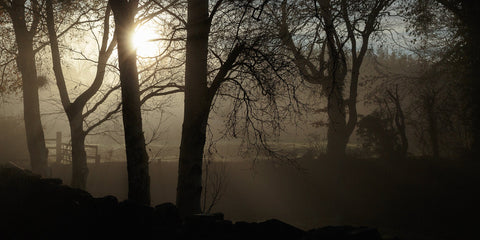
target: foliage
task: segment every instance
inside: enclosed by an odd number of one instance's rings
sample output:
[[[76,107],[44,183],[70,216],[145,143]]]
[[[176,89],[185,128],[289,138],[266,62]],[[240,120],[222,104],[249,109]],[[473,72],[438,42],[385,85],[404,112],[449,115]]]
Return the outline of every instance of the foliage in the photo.
[[[366,93],[364,97],[367,106],[372,107],[375,111],[380,112],[392,119],[396,109],[393,99],[387,93],[398,94],[398,99],[405,119],[406,135],[412,143],[409,151],[413,153],[431,156],[436,155],[453,158],[460,157],[471,148],[471,134],[469,129],[472,124],[467,100],[465,96],[465,87],[460,76],[455,72],[465,66],[459,66],[455,70],[452,66],[457,66],[454,62],[446,61],[436,62],[429,58],[414,54],[408,55],[385,49],[378,49],[374,55],[368,57],[365,72],[366,83],[363,87]]]
[[[452,142],[455,146],[453,152],[457,156],[463,152],[470,152],[478,155],[480,136],[479,122],[480,118],[479,91],[480,85],[478,80],[480,76],[478,55],[480,34],[478,29],[478,14],[480,14],[480,5],[478,1],[462,0],[418,0],[414,1],[403,1],[407,7],[403,13],[410,28],[409,33],[421,40],[416,45],[416,52],[419,57],[429,62],[428,69],[423,76],[424,82],[429,83],[434,87],[431,91],[426,88],[423,94],[425,100],[429,99],[430,104],[435,103],[430,110],[430,115],[435,115],[434,120],[439,122],[440,135],[450,128],[454,134],[439,137],[438,143],[450,148],[445,152],[452,152]],[[457,140],[448,140],[453,136]]]
[[[399,154],[401,147],[400,139],[398,135],[397,131],[392,124],[392,119],[377,111],[365,116],[361,117],[357,125],[357,133],[360,137],[362,142],[362,146],[366,151],[387,159],[396,158]]]

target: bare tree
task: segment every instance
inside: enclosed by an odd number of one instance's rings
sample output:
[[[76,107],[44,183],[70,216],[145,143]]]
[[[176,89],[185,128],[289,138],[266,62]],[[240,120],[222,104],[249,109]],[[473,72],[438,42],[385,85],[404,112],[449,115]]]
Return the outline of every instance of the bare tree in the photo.
[[[382,17],[386,15],[389,7],[394,2],[390,0],[354,1],[343,0],[337,1],[326,0],[304,1],[288,1],[284,0],[280,8],[281,13],[277,15],[278,32],[283,44],[290,53],[303,79],[309,83],[321,86],[327,99],[328,127],[327,140],[327,155],[334,158],[343,158],[349,138],[353,131],[357,122],[357,92],[361,66],[368,49],[370,38],[374,32],[378,31]],[[344,92],[347,85],[349,89],[346,98]]]
[[[211,21],[209,17],[208,0],[188,0],[188,9],[186,55],[185,84],[185,96],[184,117],[180,149],[177,192],[176,204],[179,209],[182,216],[198,213],[201,211],[200,205],[202,174],[202,162],[208,116],[213,98],[207,85],[207,67],[208,39]]]
[[[88,175],[87,158],[85,148],[85,138],[90,131],[108,118],[104,118],[96,124],[85,129],[84,124],[85,118],[93,112],[91,108],[89,111],[84,111],[88,101],[91,100],[100,88],[104,79],[108,60],[116,45],[115,35],[109,42],[110,26],[110,7],[108,6],[104,9],[103,26],[103,35],[98,55],[96,75],[91,85],[74,100],[70,100],[69,94],[62,68],[57,32],[55,27],[54,5],[52,0],[46,0],[46,20],[52,56],[53,68],[63,108],[68,118],[71,134],[72,156],[72,187],[85,189]],[[79,24],[79,19],[86,13],[80,12],[78,17],[73,24]],[[95,109],[103,102],[101,99],[93,109]],[[83,9],[88,13],[89,9]],[[85,8],[89,6],[83,6]]]
[[[442,51],[437,51],[438,47],[442,50],[445,39],[436,39],[432,37],[426,46],[422,43],[411,48],[414,55],[388,51],[384,49],[378,49],[376,54],[368,57],[369,61],[374,62],[367,67],[375,67],[371,69],[364,69],[368,79],[365,85],[367,93],[364,97],[367,105],[375,107],[374,112],[379,113],[385,119],[390,119],[397,133],[397,138],[405,143],[412,142],[410,152],[414,154],[420,154],[434,159],[445,158],[456,158],[463,157],[471,151],[472,144],[471,117],[469,102],[465,97],[465,84],[458,73],[458,67],[456,57],[442,57]],[[408,135],[409,141],[405,141]],[[398,117],[399,122],[394,120]],[[405,137],[402,136],[405,131]]]
[[[404,159],[407,157],[408,145],[408,140],[406,132],[406,122],[398,86],[397,84],[394,89],[390,88],[381,88],[380,93],[376,93],[373,101],[376,107],[374,111],[366,116],[360,118],[358,125],[357,132],[363,141],[364,149],[373,148],[372,150],[383,158],[390,159]]]
[[[106,86],[107,90],[100,89],[103,84],[107,68],[118,70],[118,67],[108,61],[116,45],[116,32],[111,35],[110,20],[111,9],[108,4],[99,5],[94,1],[85,2],[77,4],[67,3],[73,14],[72,19],[67,19],[63,16],[55,16],[56,9],[63,7],[62,3],[52,4],[52,1],[47,1],[47,24],[52,52],[53,66],[63,109],[67,114],[71,129],[72,159],[72,186],[81,188],[85,188],[88,172],[84,141],[88,134],[108,120],[112,119],[121,108],[121,103],[112,103],[110,109],[101,114],[103,107],[120,87],[120,85]],[[78,33],[86,31],[94,33],[98,29],[102,30],[101,37],[93,35],[92,39],[96,41],[98,48],[98,55],[95,60],[81,51],[74,50],[73,44],[65,48],[78,56],[73,60],[93,63],[96,68],[96,74],[90,86],[82,83],[84,89],[75,91],[67,88],[66,80],[63,73],[60,53],[59,40],[56,34],[59,30],[58,22],[64,23],[69,21],[73,22],[67,28],[71,29],[75,26],[75,31],[70,31],[70,36],[77,37]],[[159,75],[164,74],[164,69],[176,69],[175,65],[170,64],[162,69],[162,65],[170,55],[172,50],[168,46],[157,56],[149,56],[147,60],[139,57],[139,61],[142,65],[139,74],[142,78],[140,85],[140,102],[145,111],[152,111],[161,108],[164,104],[159,103],[147,104],[153,98],[183,91],[183,87],[175,83],[175,79],[170,76],[169,82]],[[143,24],[156,17],[162,10],[158,11],[147,4],[142,5],[141,16],[136,19],[135,25]],[[72,95],[77,95],[73,102],[69,102]]]
[[[397,133],[400,137],[400,147],[399,152],[402,159],[406,158],[408,149],[408,140],[406,132],[406,128],[405,117],[401,102],[399,93],[397,85],[395,90],[388,89],[386,92],[388,96],[388,100],[392,103],[393,110],[391,111],[393,116],[394,123]]]
[[[128,1],[126,0],[109,0],[114,16],[117,35],[118,49],[117,47],[120,73],[120,78],[122,97],[122,113],[124,126],[127,162],[129,189],[128,198],[142,204],[150,205],[150,182],[148,162],[148,155],[146,150],[145,141],[142,124],[141,107],[139,84],[136,53],[132,44],[132,37],[135,27],[135,18],[139,1],[135,0]]]
[[[252,1],[227,1],[219,0],[209,5],[209,0],[188,0],[187,18],[185,22],[187,30],[185,78],[185,103],[179,161],[177,196],[176,203],[182,216],[201,213],[202,176],[202,169],[208,120],[214,104],[229,99],[233,101],[228,105],[227,128],[233,137],[242,136],[247,142],[252,143],[272,154],[274,153],[268,146],[265,128],[274,131],[279,129],[278,119],[283,117],[277,106],[275,95],[283,91],[286,95],[291,89],[281,87],[274,79],[283,80],[277,63],[270,56],[271,51],[263,26],[254,12],[263,8],[263,4]]]
[[[11,1],[1,0],[0,5],[2,11],[6,11],[10,17],[13,27],[15,35],[17,50],[16,63],[22,78],[24,117],[28,148],[32,171],[39,174],[48,175],[48,162],[47,164],[48,151],[46,147],[40,114],[38,87],[38,79],[35,59],[35,55],[38,50],[34,49],[34,38],[38,32],[41,21],[41,2],[37,0],[28,1],[24,0],[15,0]]]

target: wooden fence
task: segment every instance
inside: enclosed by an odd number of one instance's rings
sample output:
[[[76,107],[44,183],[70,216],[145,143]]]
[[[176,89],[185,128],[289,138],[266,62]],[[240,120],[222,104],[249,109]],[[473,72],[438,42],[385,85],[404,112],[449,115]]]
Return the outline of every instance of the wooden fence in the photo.
[[[49,151],[49,160],[53,161],[57,163],[67,164],[71,164],[72,160],[72,156],[71,145],[68,143],[62,143],[62,135],[61,131],[56,133],[56,138],[45,139],[47,147]],[[85,144],[85,148],[87,156],[87,163],[92,163],[99,164],[101,159],[98,153],[98,145]]]

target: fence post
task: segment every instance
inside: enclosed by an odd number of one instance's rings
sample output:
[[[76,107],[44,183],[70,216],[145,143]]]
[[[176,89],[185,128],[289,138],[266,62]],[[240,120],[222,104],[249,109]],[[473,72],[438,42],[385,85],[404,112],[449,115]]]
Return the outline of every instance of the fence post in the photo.
[[[62,145],[62,133],[60,132],[56,132],[56,162],[60,164],[63,158]]]
[[[99,164],[100,162],[101,157],[100,156],[98,153],[98,146],[95,146],[95,164]]]

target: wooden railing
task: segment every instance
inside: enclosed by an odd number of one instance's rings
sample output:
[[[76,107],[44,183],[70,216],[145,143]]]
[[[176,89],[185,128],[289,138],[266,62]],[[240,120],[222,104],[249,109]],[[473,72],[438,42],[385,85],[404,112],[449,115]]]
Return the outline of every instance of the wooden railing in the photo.
[[[56,138],[45,139],[47,146],[48,151],[49,149],[49,160],[53,162],[65,164],[71,164],[72,156],[71,145],[66,143],[62,143],[62,135],[61,131],[56,133]],[[96,163],[94,164],[100,163],[101,159],[98,150],[98,145],[85,144],[85,149],[87,156],[87,163]]]

